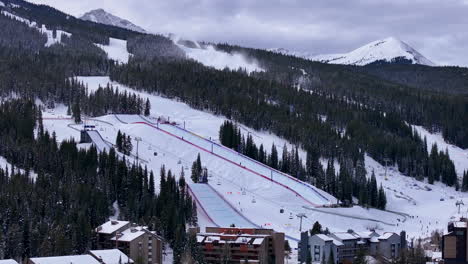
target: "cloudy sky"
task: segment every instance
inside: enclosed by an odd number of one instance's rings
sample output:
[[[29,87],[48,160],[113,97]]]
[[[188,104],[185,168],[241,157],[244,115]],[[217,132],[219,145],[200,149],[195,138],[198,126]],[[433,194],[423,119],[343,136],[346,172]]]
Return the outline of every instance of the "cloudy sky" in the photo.
[[[227,42],[252,47],[264,48],[281,47],[293,50],[310,52],[315,54],[347,52],[374,40],[394,36],[408,43],[432,61],[442,65],[459,65],[468,66],[468,0],[81,0],[77,1],[65,0],[31,0],[32,2],[50,5],[76,16],[80,15],[92,9],[102,8],[111,13],[129,20],[151,32],[174,33],[187,38],[217,42]]]

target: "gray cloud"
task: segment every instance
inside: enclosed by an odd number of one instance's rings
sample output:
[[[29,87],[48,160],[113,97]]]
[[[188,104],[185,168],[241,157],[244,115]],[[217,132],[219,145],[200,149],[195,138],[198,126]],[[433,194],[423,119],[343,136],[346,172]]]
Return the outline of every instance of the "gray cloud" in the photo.
[[[91,9],[102,8],[114,14],[125,18],[153,32],[172,33],[193,39],[217,42],[225,42],[260,48],[283,47],[291,50],[306,51],[313,53],[327,53],[346,52],[377,39],[394,36],[406,42],[430,59],[439,64],[461,65],[468,66],[468,58],[466,48],[468,44],[468,0],[312,0],[236,0],[232,1],[220,0],[84,0],[77,1],[62,0],[32,0],[33,2],[47,4],[74,15],[79,15]]]

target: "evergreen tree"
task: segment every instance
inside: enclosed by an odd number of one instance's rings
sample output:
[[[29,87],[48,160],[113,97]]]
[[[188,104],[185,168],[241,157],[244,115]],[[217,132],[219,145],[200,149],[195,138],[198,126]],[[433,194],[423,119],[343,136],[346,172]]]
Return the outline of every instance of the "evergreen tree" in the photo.
[[[275,145],[274,142],[271,149],[270,160],[270,166],[275,169],[278,169],[278,153]]]
[[[149,99],[147,98],[145,105],[144,114],[145,116],[149,116],[150,114],[151,105]]]
[[[366,258],[366,253],[364,249],[360,248],[357,252],[357,254],[353,262],[355,264],[367,264],[368,262]]]
[[[466,171],[463,172],[462,184],[461,189],[463,192],[467,192],[468,190],[468,172]]]
[[[310,231],[310,235],[312,236],[316,234],[321,234],[323,232],[321,224],[317,221],[316,221],[313,226],[313,227]]]
[[[78,100],[74,103],[73,107],[72,116],[76,124],[81,123],[81,110],[80,103]]]
[[[194,183],[198,183],[201,178],[203,169],[202,167],[200,154],[198,154],[197,157],[197,159],[193,162],[191,172],[191,178]]]

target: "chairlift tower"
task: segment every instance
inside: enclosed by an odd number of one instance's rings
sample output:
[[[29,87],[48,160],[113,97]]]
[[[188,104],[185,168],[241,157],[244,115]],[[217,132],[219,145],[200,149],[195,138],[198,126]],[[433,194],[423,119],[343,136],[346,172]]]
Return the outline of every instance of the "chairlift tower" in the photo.
[[[458,206],[458,214],[460,214],[460,211],[461,205],[464,205],[463,200],[461,200],[461,199],[457,201],[455,205]]]
[[[137,160],[137,164],[139,164],[139,142],[143,140],[142,139],[141,137],[136,137],[134,138],[137,143],[137,154],[136,156]]]
[[[300,218],[300,227],[299,231],[302,232],[302,222],[303,218],[307,218],[306,214],[304,213],[301,213],[297,214],[297,217]]]
[[[391,161],[389,158],[384,158],[385,170],[385,180],[388,180],[387,174],[388,162]]]

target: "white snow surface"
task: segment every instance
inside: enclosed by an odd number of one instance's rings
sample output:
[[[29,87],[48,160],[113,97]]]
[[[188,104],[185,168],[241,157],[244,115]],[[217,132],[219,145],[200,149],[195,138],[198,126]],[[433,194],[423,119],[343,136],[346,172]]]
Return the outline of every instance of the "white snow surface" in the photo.
[[[374,170],[379,184],[383,185],[387,194],[389,212],[355,206],[351,208],[329,208],[315,207],[289,190],[258,175],[254,172],[265,173],[263,168],[232,152],[228,154],[208,141],[210,137],[214,139],[218,137],[219,127],[226,118],[193,109],[183,103],[131,89],[117,83],[112,83],[120,89],[135,93],[144,99],[149,98],[152,106],[150,118],[131,115],[107,115],[86,121],[96,125],[96,129],[106,141],[114,142],[118,129],[134,138],[137,136],[142,138],[139,147],[139,155],[147,161],[141,163],[155,172],[155,185],[159,186],[158,171],[163,164],[177,174],[183,169],[189,186],[192,182],[190,178],[190,166],[200,152],[202,164],[208,168],[210,185],[229,206],[256,225],[274,229],[294,238],[299,239],[299,221],[295,214],[304,213],[309,217],[303,221],[303,228],[311,228],[316,220],[332,231],[346,231],[351,228],[356,231],[363,231],[374,228],[381,232],[387,231],[396,232],[406,230],[409,237],[424,237],[435,229],[444,229],[447,222],[457,216],[466,215],[468,207],[462,205],[460,215],[455,206],[456,199],[462,199],[468,206],[468,200],[465,194],[439,183],[432,185],[401,175],[396,168],[389,168],[386,181],[384,176],[385,168],[369,157],[365,160],[368,176]],[[73,121],[67,119],[44,119],[45,129],[56,130],[58,139],[77,135],[68,125]],[[213,209],[207,209],[207,216],[199,207],[199,223],[201,227],[229,221],[223,215],[218,216]],[[262,142],[266,146],[271,146],[272,141],[279,147],[286,141],[271,134],[245,128],[253,133],[256,143]],[[108,77],[77,77],[88,86],[89,90],[97,89],[98,85],[105,86],[109,81]],[[161,124],[152,126],[136,122],[152,123],[160,115],[178,123],[179,127]],[[212,200],[200,201],[204,206],[210,207]],[[48,116],[62,116],[61,109]],[[297,190],[302,196],[312,192],[306,190]],[[238,225],[242,225],[241,220],[236,220]],[[184,122],[188,131],[183,130]],[[434,214],[434,212],[445,212],[442,214]],[[210,152],[212,144],[214,154]],[[242,165],[231,162],[242,162]],[[284,213],[280,213],[280,209],[284,209]]]
[[[461,149],[461,148],[446,142],[441,133],[432,133],[428,131],[428,130],[421,126],[412,125],[412,128],[416,130],[421,137],[422,138],[426,137],[428,145],[427,148],[429,154],[431,149],[434,144],[437,144],[438,150],[443,151],[448,150],[449,155],[451,159],[454,163],[458,176],[462,177],[464,171],[468,171],[468,149]]]
[[[92,250],[91,249],[90,254],[101,259],[103,264],[122,264],[133,263],[135,262],[118,249],[107,249],[105,250]]]
[[[122,63],[128,63],[128,61],[131,55],[127,50],[127,41],[113,38],[109,38],[109,45],[95,44],[97,46],[106,52],[108,58],[116,61]]]
[[[131,222],[126,221],[122,221],[112,220],[102,224],[99,228],[101,229],[99,230],[95,230],[99,233],[107,234],[111,234],[121,228],[130,223]],[[112,223],[114,222],[115,224]]]
[[[5,7],[5,5],[1,0],[0,3],[0,7]]]
[[[237,227],[250,228],[258,227],[236,212],[234,208],[229,205],[227,201],[223,200],[211,186],[207,184],[189,184],[190,190],[195,196],[199,205],[203,209],[209,214],[211,219],[219,220],[214,224],[221,227],[227,227],[233,224]]]
[[[29,27],[37,29],[40,33],[45,34],[47,37],[47,42],[45,43],[45,47],[49,47],[52,45],[63,42],[62,41],[62,36],[68,37],[72,36],[70,35],[72,34],[61,30],[56,30],[56,33],[54,37],[53,30],[51,30],[47,29],[46,25],[43,24],[40,28],[36,22],[17,16],[9,12],[5,11],[1,11],[1,14],[18,21],[27,24]]]
[[[231,70],[237,70],[240,68],[244,70],[249,73],[257,71],[257,72],[264,71],[255,61],[249,61],[244,55],[237,53],[231,54],[223,51],[217,50],[211,45],[210,45],[205,48],[190,48],[180,45],[178,46],[183,49],[188,57],[192,59],[201,63],[206,66],[213,67],[216,69],[221,70],[228,68]]]
[[[96,9],[88,12],[81,16],[80,19],[85,20],[91,21],[97,23],[105,24],[123,28],[138,32],[145,33],[146,31],[142,28],[125,19],[121,18],[109,13],[102,9]]]
[[[49,257],[31,258],[32,261],[36,264],[71,264],[69,263],[78,264],[101,264],[95,258],[89,255],[73,255],[69,256],[65,256]]]
[[[8,162],[4,157],[0,156],[0,168],[4,170],[8,171],[8,173],[11,173],[11,169],[12,167],[11,163]],[[35,171],[30,171],[29,174],[30,178],[34,180],[37,178],[37,173],[33,172]],[[15,171],[18,172],[18,171],[22,174],[26,173],[27,172],[23,169],[19,168],[15,166]]]
[[[276,49],[270,49],[270,51],[278,53],[300,57],[311,60],[334,64],[358,65],[361,66],[369,64],[378,61],[383,61],[392,62],[394,59],[402,57],[410,61],[414,64],[420,64],[430,66],[436,66],[435,64],[406,43],[394,37],[390,37],[380,40],[374,41],[352,51],[348,53],[332,54],[314,55],[304,52],[292,52],[282,48]]]
[[[17,264],[19,263],[12,259],[3,259],[5,260],[0,260],[0,264]]]

